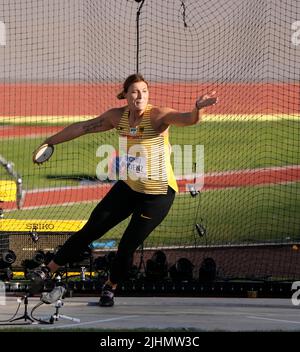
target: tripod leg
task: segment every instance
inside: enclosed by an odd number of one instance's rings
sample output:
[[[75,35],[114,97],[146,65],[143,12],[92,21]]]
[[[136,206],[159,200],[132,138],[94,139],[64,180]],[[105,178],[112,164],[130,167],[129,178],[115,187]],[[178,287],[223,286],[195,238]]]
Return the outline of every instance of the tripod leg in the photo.
[[[9,321],[11,322],[24,319],[25,321],[30,320],[28,321],[34,322],[34,318],[33,320],[28,314],[27,308],[28,304],[28,297],[26,294],[24,297],[24,302],[25,308],[24,315],[20,317],[16,318],[15,318]]]
[[[24,319],[25,321],[30,320],[28,321],[34,322],[34,321],[29,315],[25,314],[23,316],[16,318],[15,318],[11,320],[10,321],[10,322],[14,322],[15,321]]]
[[[65,315],[60,314],[59,313],[58,318],[60,318],[73,321],[74,322],[80,323],[80,319],[72,317]]]

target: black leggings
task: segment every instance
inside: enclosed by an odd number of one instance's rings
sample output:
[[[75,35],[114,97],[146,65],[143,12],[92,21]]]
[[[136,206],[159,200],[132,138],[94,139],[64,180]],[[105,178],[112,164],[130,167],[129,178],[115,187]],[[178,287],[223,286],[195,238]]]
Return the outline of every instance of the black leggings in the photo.
[[[110,279],[112,283],[116,284],[125,278],[128,272],[134,252],[144,241],[148,236],[162,221],[168,213],[175,198],[175,191],[169,186],[167,194],[155,195],[139,193],[134,191],[123,181],[118,181],[111,189],[95,208],[92,212],[90,217],[82,229],[72,235],[65,243],[56,254],[54,258],[54,262],[61,266],[75,261],[83,251],[87,249],[90,243],[97,239],[102,237],[106,232],[131,215],[131,219],[119,243],[118,250],[112,265],[110,275]]]

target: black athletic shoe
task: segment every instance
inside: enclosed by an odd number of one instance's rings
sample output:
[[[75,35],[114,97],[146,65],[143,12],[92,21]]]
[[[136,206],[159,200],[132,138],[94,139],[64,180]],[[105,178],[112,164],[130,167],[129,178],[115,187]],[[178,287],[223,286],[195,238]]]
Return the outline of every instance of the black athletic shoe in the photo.
[[[51,280],[51,274],[50,270],[45,266],[43,266],[38,268],[27,273],[27,277],[30,281],[30,287],[29,291],[31,294],[40,293],[43,289],[46,282],[47,281]]]
[[[107,285],[104,285],[99,302],[99,305],[105,307],[110,307],[114,305],[114,291],[111,286]]]

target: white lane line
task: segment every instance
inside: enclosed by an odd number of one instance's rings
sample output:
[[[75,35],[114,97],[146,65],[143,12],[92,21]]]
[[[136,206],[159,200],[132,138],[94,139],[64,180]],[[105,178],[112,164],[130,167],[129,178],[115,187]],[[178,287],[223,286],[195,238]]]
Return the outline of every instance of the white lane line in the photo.
[[[56,326],[46,327],[45,325],[45,328],[50,328],[48,329],[55,328],[60,328],[73,327],[77,328],[77,327],[81,326],[106,322],[120,320],[124,320],[132,318],[138,317],[137,315],[133,315],[131,316],[126,316],[111,318],[99,320],[91,321],[86,322],[69,324]]]
[[[247,318],[254,319],[266,320],[271,321],[278,322],[289,323],[300,324],[300,321],[293,321],[280,319],[268,318],[261,317],[255,316],[246,316]]]

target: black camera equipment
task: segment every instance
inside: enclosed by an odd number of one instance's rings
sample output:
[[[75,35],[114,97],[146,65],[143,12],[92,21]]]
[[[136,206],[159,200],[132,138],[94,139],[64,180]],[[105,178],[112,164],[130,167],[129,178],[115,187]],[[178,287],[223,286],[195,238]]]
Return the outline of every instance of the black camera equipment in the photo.
[[[15,262],[16,258],[16,254],[11,250],[7,250],[2,253],[0,257],[0,280],[4,281],[8,281],[12,279],[13,277],[13,272],[11,268],[11,265]]]

